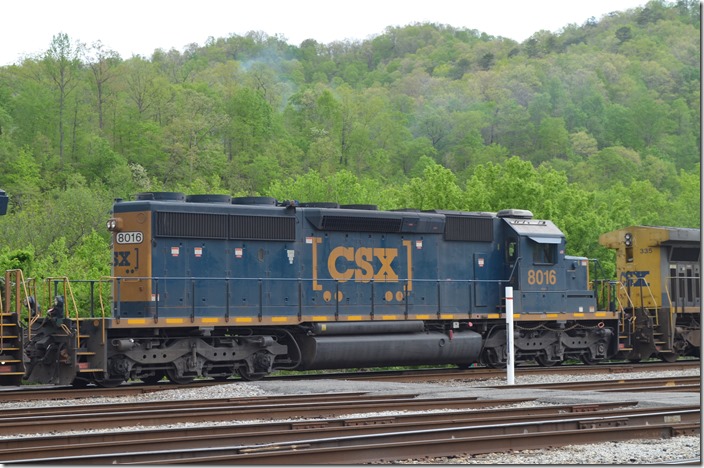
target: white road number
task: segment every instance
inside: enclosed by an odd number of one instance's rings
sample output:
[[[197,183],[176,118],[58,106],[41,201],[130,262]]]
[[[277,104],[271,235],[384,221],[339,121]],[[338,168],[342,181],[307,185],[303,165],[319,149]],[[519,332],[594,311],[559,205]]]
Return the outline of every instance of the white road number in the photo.
[[[116,234],[116,242],[119,244],[141,244],[143,240],[143,232],[120,232]]]

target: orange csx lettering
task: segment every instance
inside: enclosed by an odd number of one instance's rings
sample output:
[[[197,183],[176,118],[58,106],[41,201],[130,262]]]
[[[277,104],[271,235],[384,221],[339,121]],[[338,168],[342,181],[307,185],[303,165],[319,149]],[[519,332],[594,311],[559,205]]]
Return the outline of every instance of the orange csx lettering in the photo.
[[[352,279],[365,282],[373,279],[376,281],[398,281],[398,276],[391,266],[392,261],[398,256],[398,249],[392,248],[359,248],[355,250],[353,247],[337,246],[330,254],[328,258],[328,269],[332,278],[339,280],[342,282]],[[380,263],[380,267],[375,272],[374,258],[378,259]],[[340,264],[338,269],[338,259],[343,259],[347,261]]]

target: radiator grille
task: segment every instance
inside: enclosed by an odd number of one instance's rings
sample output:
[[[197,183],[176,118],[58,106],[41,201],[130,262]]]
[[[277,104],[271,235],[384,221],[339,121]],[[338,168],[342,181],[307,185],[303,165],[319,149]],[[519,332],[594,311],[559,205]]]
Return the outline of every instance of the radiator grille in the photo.
[[[445,239],[449,241],[489,242],[493,241],[493,223],[492,219],[488,218],[460,217],[456,216],[446,216],[445,231]]]
[[[210,239],[227,239],[227,215],[196,213],[181,213],[159,212],[156,213],[155,228],[155,237],[162,237],[205,238]]]
[[[229,239],[291,241],[295,241],[295,218],[237,215],[239,216],[231,216],[229,224],[230,229],[229,234]]]
[[[163,237],[217,239],[262,240],[295,241],[295,218],[283,217],[255,216],[194,213],[183,213],[157,212],[155,222],[155,237]]]

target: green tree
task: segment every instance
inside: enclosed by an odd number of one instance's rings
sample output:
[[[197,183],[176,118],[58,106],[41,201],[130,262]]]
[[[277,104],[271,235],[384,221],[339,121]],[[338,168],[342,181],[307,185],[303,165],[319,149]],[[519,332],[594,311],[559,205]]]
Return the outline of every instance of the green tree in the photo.
[[[272,128],[273,110],[262,94],[250,88],[238,88],[224,106],[228,118],[226,148],[229,162],[234,159],[247,161],[262,150],[267,138],[271,137]],[[235,158],[234,154],[243,155]]]
[[[13,204],[16,207],[21,208],[25,199],[30,199],[41,191],[41,168],[27,148],[23,148],[14,154],[8,154],[5,160],[7,165],[5,171],[2,175],[2,185],[5,190],[12,194]]]
[[[598,151],[598,143],[595,138],[591,136],[588,132],[580,131],[569,135],[571,149],[572,153],[583,158],[592,156],[594,154]]]
[[[623,26],[617,30],[615,34],[617,39],[622,43],[627,41],[631,39],[632,37],[632,33],[631,28],[627,26]]]
[[[117,194],[124,196],[129,193],[133,187],[131,183],[131,172],[126,159],[121,155],[112,150],[109,143],[104,139],[96,136],[90,142],[85,153],[80,156],[77,166],[86,179],[89,184],[97,183],[102,184]]]
[[[602,189],[617,182],[628,185],[640,174],[641,162],[640,156],[637,152],[621,146],[617,146],[603,149],[590,157],[585,161],[577,164],[574,171],[571,175],[574,181],[581,183],[586,187],[593,190]]]
[[[343,169],[329,177],[325,177],[318,172],[313,170],[297,177],[290,177],[280,181],[273,181],[268,191],[269,196],[274,197],[281,201],[286,200],[297,200],[301,202],[335,202],[341,204],[370,204],[379,203],[381,187],[372,180],[362,180],[349,171]]]
[[[98,116],[98,125],[101,132],[104,127],[104,110],[107,99],[109,99],[109,82],[114,79],[116,72],[116,67],[120,60],[119,54],[112,50],[108,49],[99,41],[93,43],[87,54],[86,59],[92,73],[96,96],[96,104]]]
[[[429,162],[423,171],[422,177],[414,177],[399,190],[398,206],[407,205],[421,210],[436,209],[460,210],[462,206],[462,190],[457,186],[456,176],[449,170],[434,162]]]
[[[165,127],[164,138],[165,152],[169,155],[161,172],[164,177],[163,182],[189,183],[196,179],[199,174],[206,176],[223,172],[226,164],[226,159],[221,150],[220,142],[213,140],[212,135],[220,133],[227,124],[228,118],[221,109],[217,101],[206,93],[193,89],[187,88],[178,94],[175,104],[179,111],[170,123]]]
[[[473,210],[494,211],[512,208],[527,209],[536,212],[545,198],[545,188],[539,183],[537,170],[530,163],[514,156],[501,165],[490,163],[476,167],[472,175],[467,181],[465,192],[466,200],[465,204]]]
[[[701,210],[702,204],[701,181],[701,173],[700,164],[697,164],[692,172],[687,172],[681,169],[678,177],[678,184],[679,188],[677,196],[674,198],[671,209],[668,209],[666,213],[661,213],[665,219],[660,223],[671,226],[677,226],[697,228],[701,226]]]
[[[79,84],[79,75],[81,66],[80,57],[84,48],[84,44],[72,42],[68,35],[63,33],[53,36],[49,49],[41,60],[45,72],[57,93],[58,107],[59,159],[62,167],[64,160],[64,142],[65,138],[64,121],[68,97]]]
[[[537,156],[534,160],[536,164],[554,158],[566,158],[569,147],[569,134],[565,126],[564,119],[560,118],[549,117],[542,120],[538,129]]]

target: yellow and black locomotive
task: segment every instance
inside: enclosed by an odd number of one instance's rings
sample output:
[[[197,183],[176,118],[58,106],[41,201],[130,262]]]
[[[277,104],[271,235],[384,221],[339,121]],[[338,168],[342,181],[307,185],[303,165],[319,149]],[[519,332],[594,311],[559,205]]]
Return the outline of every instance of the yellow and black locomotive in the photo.
[[[699,229],[648,226],[631,226],[600,235],[600,243],[616,251],[617,290],[614,298],[617,302],[617,308],[623,311],[624,317],[620,335],[620,357],[634,361],[656,356],[668,361],[673,361],[679,356],[699,356],[701,335],[701,292],[700,288],[701,242]]]

